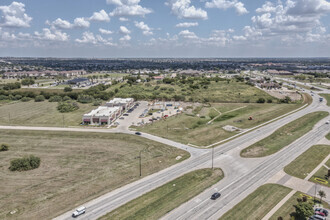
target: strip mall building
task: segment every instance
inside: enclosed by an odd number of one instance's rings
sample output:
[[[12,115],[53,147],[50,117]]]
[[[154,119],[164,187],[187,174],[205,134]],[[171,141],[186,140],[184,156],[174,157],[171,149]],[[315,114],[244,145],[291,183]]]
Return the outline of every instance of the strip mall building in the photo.
[[[103,125],[105,124],[109,125],[115,121],[118,118],[127,110],[133,107],[134,103],[134,99],[132,98],[128,98],[124,99],[120,98],[114,98],[114,99],[108,102],[107,102],[105,106],[101,106],[96,109],[95,109],[88,113],[83,115],[82,122],[83,120],[83,124],[99,125]]]

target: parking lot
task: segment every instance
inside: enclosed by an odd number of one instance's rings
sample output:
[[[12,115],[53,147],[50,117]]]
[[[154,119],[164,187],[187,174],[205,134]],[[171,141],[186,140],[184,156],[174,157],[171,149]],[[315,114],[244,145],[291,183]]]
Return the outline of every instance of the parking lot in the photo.
[[[178,104],[170,106],[160,105],[145,101],[139,101],[137,105],[133,108],[124,113],[124,114],[113,123],[113,125],[117,126],[117,129],[122,130],[127,130],[130,126],[134,125],[137,126],[145,124],[153,123],[158,120],[162,120],[164,118],[170,117],[181,112]],[[152,112],[152,114],[148,114],[148,112]]]

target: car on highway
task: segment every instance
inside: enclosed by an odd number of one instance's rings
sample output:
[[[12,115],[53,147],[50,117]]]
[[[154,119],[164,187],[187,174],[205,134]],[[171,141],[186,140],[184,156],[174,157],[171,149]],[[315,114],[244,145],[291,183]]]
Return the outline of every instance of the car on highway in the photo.
[[[123,117],[118,118],[121,119],[121,120],[125,118]]]
[[[80,215],[84,214],[86,212],[86,208],[83,206],[82,206],[78,208],[72,213],[72,217],[74,217],[74,218],[79,216]]]
[[[329,119],[327,122],[326,120],[326,124],[330,124],[330,123]]]
[[[122,115],[124,116],[128,116],[130,115],[126,113],[124,114]]]
[[[135,132],[136,135],[142,135],[142,133],[140,132]]]
[[[222,195],[218,192],[217,192],[213,194],[212,193],[211,199],[214,200],[215,200],[221,196]]]

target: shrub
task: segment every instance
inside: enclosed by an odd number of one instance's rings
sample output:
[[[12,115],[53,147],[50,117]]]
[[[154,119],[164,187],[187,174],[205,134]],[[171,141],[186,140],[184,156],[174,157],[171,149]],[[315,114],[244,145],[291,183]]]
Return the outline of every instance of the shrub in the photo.
[[[65,87],[64,90],[64,92],[72,92],[72,88],[70,87]]]
[[[32,85],[36,82],[34,80],[30,78],[25,78],[27,79],[23,79],[21,82],[22,85]]]
[[[36,157],[32,155],[29,155],[31,156],[15,159],[11,160],[9,170],[12,171],[25,171],[35,169],[39,167],[41,161],[39,157]]]
[[[78,98],[78,102],[83,103],[91,103],[95,100],[94,99],[92,96],[88,95],[79,95]]]
[[[27,102],[31,100],[32,99],[28,97],[24,97],[20,100],[23,102]]]
[[[266,100],[263,98],[259,98],[257,101],[257,103],[265,103]]]
[[[267,102],[268,103],[272,103],[273,102],[272,99],[268,99]]]
[[[0,151],[8,151],[9,147],[9,145],[5,144],[1,144],[0,149]]]
[[[49,102],[61,102],[62,101],[62,97],[57,95],[53,96],[49,98]]]
[[[102,100],[100,99],[96,99],[95,101],[94,99],[93,106],[100,106],[102,104]]]
[[[35,97],[35,102],[41,102],[45,100],[45,97],[43,95],[39,95]]]
[[[8,98],[8,97],[4,95],[0,95],[0,100],[7,100]]]
[[[75,110],[79,109],[79,107],[77,103],[75,102],[69,101],[65,101],[67,102],[62,102],[58,103],[58,104],[57,108],[59,112],[63,113],[75,111]]]
[[[64,101],[68,101],[72,99],[68,96],[64,96],[62,100]]]

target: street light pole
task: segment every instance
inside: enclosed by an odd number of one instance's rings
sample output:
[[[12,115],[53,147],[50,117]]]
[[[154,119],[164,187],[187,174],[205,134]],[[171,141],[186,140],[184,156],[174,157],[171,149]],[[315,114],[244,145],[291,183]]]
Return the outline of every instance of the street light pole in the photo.
[[[214,155],[214,147],[212,147],[212,169],[213,171],[213,167]]]
[[[139,166],[140,174],[140,178],[142,175],[142,170],[141,159],[141,155],[142,151],[140,151],[139,154]]]

